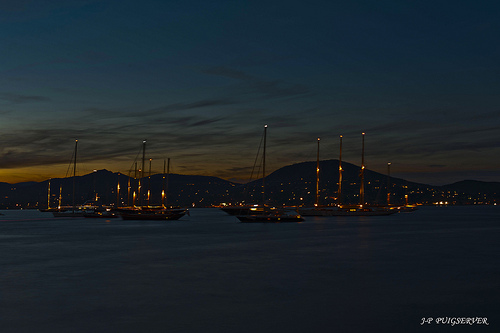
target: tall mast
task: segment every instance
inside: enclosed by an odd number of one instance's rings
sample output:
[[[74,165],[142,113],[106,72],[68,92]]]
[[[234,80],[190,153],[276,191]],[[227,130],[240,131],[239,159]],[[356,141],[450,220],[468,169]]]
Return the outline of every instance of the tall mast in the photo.
[[[60,183],[59,199],[58,200],[58,207],[59,211],[61,209],[62,199],[62,183]]]
[[[407,191],[408,189],[408,182],[406,182],[405,191],[405,196],[404,194],[405,202],[405,206],[408,206],[408,198],[409,200]]]
[[[140,180],[138,184],[137,181],[137,162],[135,162],[134,167],[134,187],[135,189],[137,185],[137,192],[139,192],[140,186]],[[133,200],[133,206],[135,207],[136,192],[134,189],[133,194],[132,202]]]
[[[317,158],[316,177],[316,191],[315,206],[318,207],[319,203],[319,170],[320,172],[319,163],[319,155],[320,143],[320,139],[318,136],[317,141]]]
[[[142,166],[141,171],[140,182],[143,181],[145,166],[145,158],[146,144],[146,140],[143,140],[142,159]],[[140,205],[142,206],[143,204],[143,194],[141,190],[141,186],[139,186]]]
[[[144,176],[145,164],[145,160],[146,144],[146,140],[143,140],[142,158],[142,163],[141,174],[141,178],[145,177]]]
[[[48,200],[47,209],[50,210],[50,188],[51,190],[50,185],[50,178],[48,181]]]
[[[266,155],[266,145],[267,129],[268,125],[265,125],[264,130],[264,136],[263,155],[263,159],[262,157],[263,165],[263,169],[262,186],[263,204],[264,207],[265,203],[265,173]]]
[[[340,135],[340,145],[339,164],[339,172],[338,191],[338,196],[337,200],[338,200],[337,204],[340,208],[342,201],[341,197],[342,195],[342,175],[343,171],[342,166],[342,135]]]
[[[170,171],[170,158],[168,158],[167,171],[166,178],[165,175],[165,159],[164,162],[164,169],[163,174],[164,172],[163,181],[163,185],[162,200],[162,204],[165,209],[166,207],[167,200],[168,186],[168,178]]]
[[[166,204],[168,204],[168,193],[169,185],[170,167],[170,158],[168,158],[167,161],[167,172],[166,187],[165,192],[166,190],[165,199]]]
[[[148,206],[150,206],[151,187],[151,168],[152,160],[150,157],[149,162],[149,169],[148,184],[147,201]]]
[[[120,175],[121,174],[117,173],[117,190],[116,207],[114,208],[118,208],[119,207],[120,197],[120,177],[119,177]]]
[[[98,198],[98,194],[96,190],[96,176],[97,170],[93,170],[93,177],[92,175],[93,181],[93,199],[95,204],[97,204]]]
[[[387,186],[387,206],[391,205],[390,204],[390,194],[391,196],[390,189],[390,170],[391,162],[388,162],[387,167],[388,171]]]
[[[364,143],[365,133],[362,133],[362,158],[361,162],[360,181],[361,182],[360,189],[360,206],[363,206],[364,204],[364,171],[365,167],[364,162]]]
[[[75,210],[75,192],[76,174],[77,156],[77,150],[78,140],[75,140],[75,145],[74,160],[73,179],[73,200],[73,214]]]
[[[128,175],[127,192],[127,206],[130,207],[131,205],[130,201],[131,187],[131,182],[130,175],[131,171],[130,169]]]
[[[165,208],[165,186],[166,170],[166,161],[164,158],[163,174],[162,191],[162,198],[161,205],[162,203],[162,208]]]

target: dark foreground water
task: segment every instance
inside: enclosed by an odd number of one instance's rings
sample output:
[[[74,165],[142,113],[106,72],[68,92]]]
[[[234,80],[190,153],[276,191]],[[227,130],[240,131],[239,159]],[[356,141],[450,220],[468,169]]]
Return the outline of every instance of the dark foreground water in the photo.
[[[0,332],[340,332],[500,332],[500,206],[471,207],[425,207],[415,212],[382,217],[343,217],[309,218],[300,224],[245,224],[217,209],[193,209],[190,216],[172,222],[77,219],[53,219],[50,214],[33,211],[2,211],[6,216],[0,216]],[[437,317],[486,317],[489,325],[466,325],[436,324]],[[430,324],[421,325],[422,318],[434,318]]]

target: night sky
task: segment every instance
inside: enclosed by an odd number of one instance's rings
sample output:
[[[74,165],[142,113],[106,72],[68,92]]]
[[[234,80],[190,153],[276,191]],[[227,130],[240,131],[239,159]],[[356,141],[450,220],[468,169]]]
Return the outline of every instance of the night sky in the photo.
[[[272,171],[289,164],[316,160],[317,137],[321,137],[321,159],[339,158],[339,135],[343,135],[343,160],[359,165],[361,161],[361,133],[365,131],[365,164],[368,169],[384,173],[390,161],[392,176],[439,186],[466,179],[500,182],[500,3],[496,1],[246,1],[231,0],[191,1],[92,1],[14,0],[0,2],[0,182],[40,181],[52,177],[65,177],[73,151],[75,138],[79,140],[80,175],[101,168],[127,174],[140,151],[143,139],[147,140],[147,158],[153,158],[153,172],[162,172],[164,159],[171,158],[172,172],[215,176],[240,181],[249,177],[265,124],[269,124],[267,170]]]

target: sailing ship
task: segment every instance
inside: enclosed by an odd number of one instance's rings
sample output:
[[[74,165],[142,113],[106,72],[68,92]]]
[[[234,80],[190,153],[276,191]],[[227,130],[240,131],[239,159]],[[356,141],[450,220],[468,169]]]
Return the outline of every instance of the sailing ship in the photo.
[[[263,205],[256,203],[248,203],[246,204],[242,203],[238,205],[231,205],[220,208],[221,210],[230,215],[236,216],[241,215],[253,215],[257,212],[261,212],[263,209]],[[260,144],[259,147],[248,183],[249,183],[253,180],[254,172],[256,168],[258,159],[260,155],[260,151],[264,137],[263,135],[261,142],[261,146]],[[260,164],[259,167],[263,165]],[[246,189],[243,191],[246,192]]]
[[[173,208],[151,207],[145,207],[138,207],[135,209],[126,210],[128,209],[122,209],[118,210],[118,214],[122,217],[123,220],[177,220],[184,216],[189,211],[184,208]]]
[[[143,205],[144,193],[141,193],[142,189],[142,184],[144,180],[145,152],[146,150],[146,140],[143,140],[142,153],[142,163],[141,176],[139,180],[138,192],[139,200],[139,206],[135,206],[135,201],[132,207],[117,208],[116,210],[123,220],[177,220],[189,213],[187,208],[173,207],[166,206],[166,197],[168,183],[169,167],[165,178],[165,160],[164,163],[162,201],[162,206],[150,206],[150,189],[148,190],[147,197],[147,205]],[[151,178],[151,160],[150,158],[149,176]],[[169,166],[170,164],[170,158],[169,160]],[[135,198],[135,191],[134,196]]]
[[[72,206],[71,210],[66,210],[62,208],[60,204],[59,203],[58,211],[55,211],[52,213],[54,217],[83,217],[83,211],[79,210],[76,210],[75,197],[75,188],[76,176],[77,156],[78,140],[75,140],[75,145],[73,157],[73,179],[72,202]]]
[[[377,216],[390,215],[398,212],[398,209],[389,209],[389,207],[382,207],[366,205],[364,195],[364,172],[365,168],[364,159],[364,143],[365,133],[362,133],[362,156],[360,174],[360,201],[359,205],[344,205],[342,202],[342,175],[343,171],[342,166],[342,135],[340,135],[339,173],[337,200],[337,206],[329,207],[331,206],[323,207],[319,206],[318,201],[318,189],[317,191],[315,208],[301,208],[300,213],[305,216]],[[318,146],[317,184],[317,189],[319,185],[319,144]]]
[[[241,209],[240,211],[245,213],[236,215],[237,218],[242,222],[269,222],[273,223],[288,222],[300,222],[304,220],[295,208],[286,208],[270,207],[266,205],[265,188],[265,171],[266,153],[267,125],[264,126],[263,143],[262,166],[262,206],[255,205]]]
[[[240,215],[246,215],[251,214],[253,210],[254,211],[258,210],[263,207],[257,204],[248,204],[246,205],[227,206],[220,208],[223,211],[230,215],[235,215],[233,216]]]
[[[264,206],[257,203],[248,203],[246,204],[242,203],[238,205],[233,205],[225,206],[220,209],[226,213],[233,216],[244,215],[255,215],[256,212],[262,212]],[[258,158],[260,155],[260,151],[261,145],[259,147],[252,171],[248,182],[250,183],[252,181],[257,163]],[[262,144],[263,139],[260,143]],[[246,189],[243,191],[246,192]]]
[[[365,165],[364,161],[365,141],[365,133],[362,133],[362,154],[360,174],[360,201],[359,205],[353,206],[342,205],[340,202],[336,211],[334,211],[332,216],[376,216],[391,215],[398,212],[396,210],[392,210],[387,207],[383,207],[373,206],[366,205],[364,194],[364,177]]]

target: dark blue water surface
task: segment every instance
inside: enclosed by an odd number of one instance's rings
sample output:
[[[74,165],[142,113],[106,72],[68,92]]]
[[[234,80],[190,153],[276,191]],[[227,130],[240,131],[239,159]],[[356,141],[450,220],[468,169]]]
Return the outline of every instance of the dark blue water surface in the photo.
[[[424,207],[414,212],[382,217],[312,217],[301,223],[263,224],[245,224],[217,209],[191,209],[191,215],[176,221],[135,221],[83,219],[53,219],[50,214],[33,211],[1,211],[0,222],[0,331],[5,332],[419,332],[463,332],[500,331],[500,206],[475,206],[471,207]],[[423,317],[478,317],[488,317],[488,325],[420,325]]]

